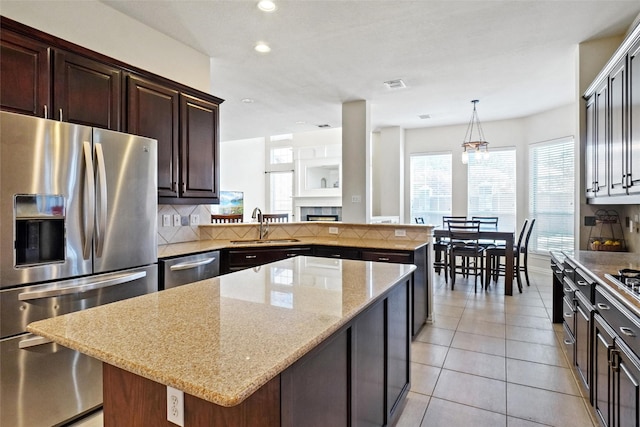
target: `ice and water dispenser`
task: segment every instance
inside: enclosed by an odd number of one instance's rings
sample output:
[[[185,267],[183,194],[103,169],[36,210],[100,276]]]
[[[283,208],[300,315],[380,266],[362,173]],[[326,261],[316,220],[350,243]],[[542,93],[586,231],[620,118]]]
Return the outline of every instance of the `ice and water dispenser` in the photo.
[[[65,258],[65,201],[63,195],[52,195],[33,194],[29,195],[14,195],[15,236],[15,267],[64,262]]]

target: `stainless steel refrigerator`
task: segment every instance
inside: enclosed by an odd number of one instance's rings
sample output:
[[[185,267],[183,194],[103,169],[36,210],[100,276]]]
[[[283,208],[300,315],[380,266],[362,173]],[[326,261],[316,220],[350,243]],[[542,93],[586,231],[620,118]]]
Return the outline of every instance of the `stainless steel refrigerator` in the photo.
[[[0,425],[17,427],[57,425],[100,406],[102,402],[102,379],[101,364],[95,360],[25,332],[26,325],[33,321],[157,291],[157,144],[155,140],[116,132],[4,112],[0,112],[0,396]]]

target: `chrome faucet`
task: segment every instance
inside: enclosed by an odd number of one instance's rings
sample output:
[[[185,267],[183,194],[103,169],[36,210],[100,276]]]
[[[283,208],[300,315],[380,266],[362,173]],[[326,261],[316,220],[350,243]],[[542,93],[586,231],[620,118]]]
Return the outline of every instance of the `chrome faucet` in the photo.
[[[267,234],[269,230],[269,226],[267,222],[265,221],[261,211],[257,206],[253,211],[252,214],[252,219],[256,219],[257,218],[259,222],[259,238],[260,240],[264,238]]]

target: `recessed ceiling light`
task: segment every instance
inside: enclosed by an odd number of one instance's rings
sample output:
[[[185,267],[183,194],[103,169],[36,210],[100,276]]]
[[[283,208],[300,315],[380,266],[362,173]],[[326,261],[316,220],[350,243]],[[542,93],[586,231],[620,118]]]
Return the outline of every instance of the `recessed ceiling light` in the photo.
[[[254,100],[250,98],[244,98],[240,101],[247,104],[254,103]]]
[[[303,125],[307,123],[304,121],[296,121],[296,124],[301,125]]]
[[[316,126],[319,128],[331,128],[331,125],[327,124],[320,124]]]
[[[271,49],[266,43],[262,42],[258,42],[255,47],[254,49],[258,52],[263,53],[267,53],[271,51]]]
[[[430,119],[431,117],[431,115],[429,114],[424,114],[417,116],[421,119]]]
[[[277,7],[273,1],[267,0],[262,0],[258,2],[257,6],[261,11],[266,12],[271,12],[276,11]]]

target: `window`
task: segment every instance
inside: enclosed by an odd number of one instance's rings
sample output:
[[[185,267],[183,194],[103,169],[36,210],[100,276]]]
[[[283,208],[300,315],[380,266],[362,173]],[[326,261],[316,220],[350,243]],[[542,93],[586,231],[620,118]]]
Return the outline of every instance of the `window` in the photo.
[[[516,230],[516,148],[506,148],[508,149],[491,150],[487,156],[477,154],[473,151],[469,153],[468,172],[468,198],[467,203],[468,217],[479,216],[497,216],[499,220],[499,228],[508,230],[512,229]]]
[[[293,147],[290,135],[271,136],[268,146],[268,152],[266,170],[268,177],[266,184],[267,186],[267,208],[264,213],[288,213],[292,221],[293,207]]]
[[[410,188],[411,210],[411,222],[415,222],[415,218],[423,218],[426,224],[442,224],[442,216],[450,216],[452,203],[452,153],[443,153],[441,154],[422,154],[412,155],[410,159]]]
[[[535,218],[536,222],[529,243],[530,251],[546,253],[551,250],[572,250],[574,246],[574,142],[572,137],[555,140],[531,145],[529,155],[530,184],[529,193],[529,218]]]

